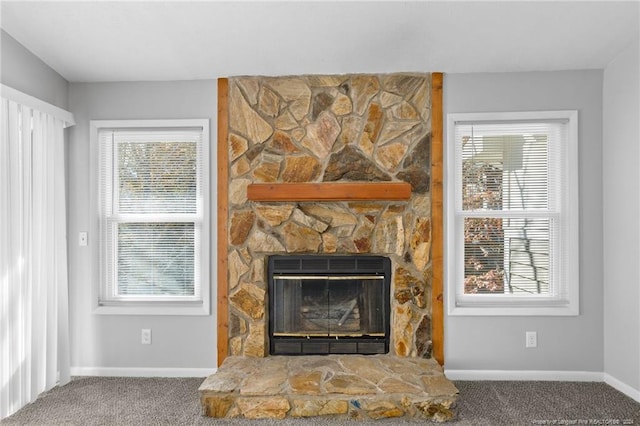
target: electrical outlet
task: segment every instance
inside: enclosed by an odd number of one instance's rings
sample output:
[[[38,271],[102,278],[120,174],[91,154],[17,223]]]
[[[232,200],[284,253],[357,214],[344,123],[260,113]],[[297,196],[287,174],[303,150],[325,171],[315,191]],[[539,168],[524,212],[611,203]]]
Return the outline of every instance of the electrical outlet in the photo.
[[[141,344],[145,344],[150,345],[151,343],[151,329],[142,329],[141,332]]]
[[[537,332],[533,331],[527,331],[526,334],[526,347],[529,348],[533,348],[537,347]]]

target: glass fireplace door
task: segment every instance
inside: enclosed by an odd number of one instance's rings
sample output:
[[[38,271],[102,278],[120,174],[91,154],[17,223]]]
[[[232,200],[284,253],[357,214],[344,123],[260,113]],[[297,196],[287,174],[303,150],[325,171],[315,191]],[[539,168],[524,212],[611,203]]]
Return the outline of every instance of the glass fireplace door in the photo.
[[[380,354],[389,352],[391,263],[388,257],[367,255],[295,255],[269,255],[267,272],[269,308],[267,314],[269,325],[269,353],[273,355],[341,354]]]
[[[384,277],[373,275],[318,276],[308,275],[274,275],[273,310],[273,336],[290,337],[342,337],[385,336],[385,315],[389,315],[384,310]]]

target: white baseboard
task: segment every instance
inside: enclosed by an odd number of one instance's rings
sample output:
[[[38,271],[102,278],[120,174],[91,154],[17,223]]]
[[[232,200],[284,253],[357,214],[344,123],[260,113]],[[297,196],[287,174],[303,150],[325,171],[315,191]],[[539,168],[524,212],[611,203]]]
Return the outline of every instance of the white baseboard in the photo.
[[[451,380],[478,380],[495,381],[504,380],[527,381],[569,381],[600,382],[604,381],[604,373],[600,372],[578,371],[554,371],[532,370],[455,370],[445,369],[445,376]]]
[[[92,376],[115,377],[203,377],[207,377],[216,372],[217,368],[125,368],[103,367],[71,367],[70,371],[72,376]]]
[[[634,388],[606,373],[600,372],[574,371],[549,371],[527,370],[459,370],[445,369],[445,376],[451,380],[463,380],[496,381],[504,380],[523,381],[571,381],[594,382],[603,382],[614,388],[638,402],[640,402],[640,390]]]
[[[604,382],[610,386],[621,392],[638,402],[640,402],[640,390],[634,388],[606,373],[604,373]]]
[[[497,381],[505,380],[528,381],[568,381],[603,382],[628,396],[636,401],[640,402],[640,390],[634,388],[608,374],[600,372],[574,371],[511,370],[457,370],[445,369],[445,376],[451,380],[474,380]],[[125,368],[103,367],[71,367],[71,376],[133,377],[207,377],[216,372],[217,368]]]

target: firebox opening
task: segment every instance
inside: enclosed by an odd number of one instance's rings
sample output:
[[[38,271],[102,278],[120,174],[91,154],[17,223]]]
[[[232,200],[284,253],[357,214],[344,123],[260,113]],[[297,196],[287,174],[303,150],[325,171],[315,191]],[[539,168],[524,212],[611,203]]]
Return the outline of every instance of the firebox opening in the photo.
[[[388,353],[390,329],[390,260],[384,256],[344,255],[278,255],[269,257],[268,268],[269,303],[269,331],[270,355],[318,354],[373,354]]]

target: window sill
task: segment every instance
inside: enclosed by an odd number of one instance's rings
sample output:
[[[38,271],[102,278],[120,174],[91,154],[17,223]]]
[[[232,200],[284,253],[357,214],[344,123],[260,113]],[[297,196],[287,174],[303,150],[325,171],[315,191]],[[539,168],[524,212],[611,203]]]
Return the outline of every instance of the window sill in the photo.
[[[529,303],[522,301],[515,306],[510,302],[507,301],[500,303],[483,304],[479,303],[468,302],[463,305],[450,304],[448,311],[448,316],[579,316],[579,311],[577,304],[563,303],[556,301],[547,303],[543,303],[532,301]]]
[[[160,315],[165,316],[169,315],[184,316],[206,316],[210,315],[209,303],[193,303],[149,302],[145,303],[127,302],[115,302],[107,304],[97,304],[94,306],[93,313],[99,315]]]

